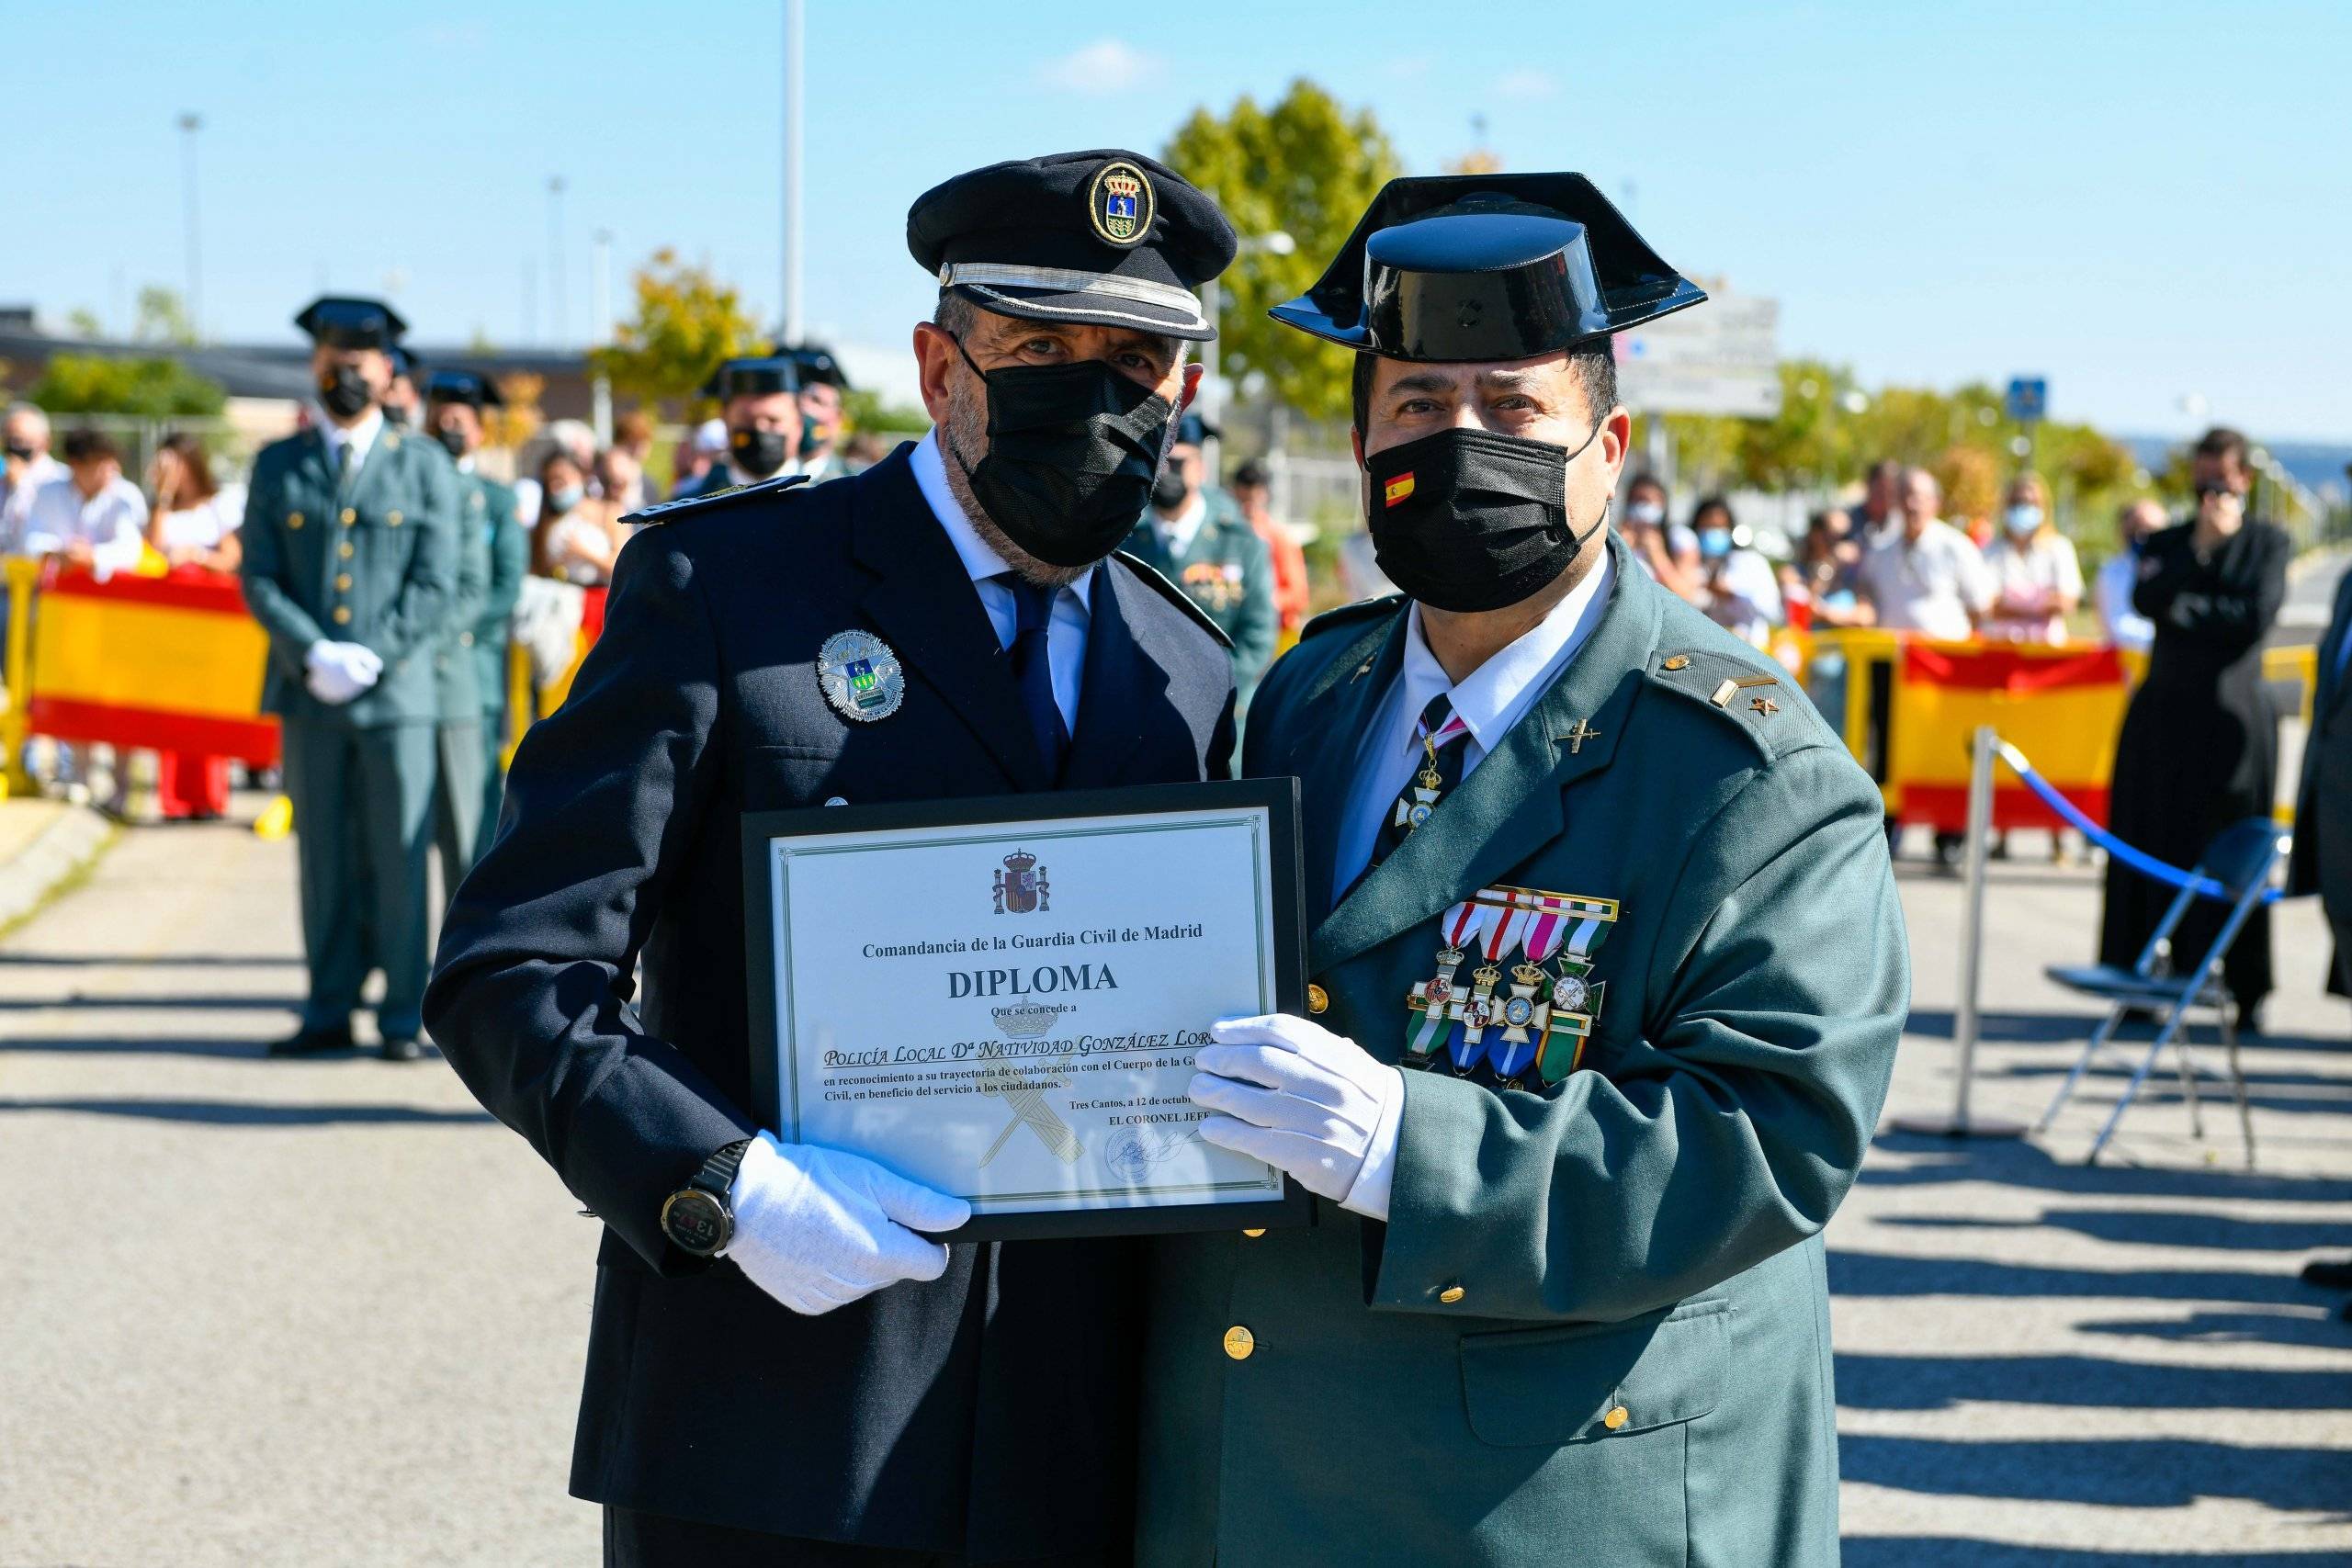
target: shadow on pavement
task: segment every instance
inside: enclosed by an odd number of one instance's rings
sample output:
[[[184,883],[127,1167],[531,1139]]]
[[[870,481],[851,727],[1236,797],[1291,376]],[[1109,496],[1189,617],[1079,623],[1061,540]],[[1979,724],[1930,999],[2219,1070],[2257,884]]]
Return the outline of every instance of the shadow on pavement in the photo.
[[[1975,1258],[1865,1253],[1831,1249],[1826,1259],[1829,1282],[1834,1295],[1883,1297],[1949,1295],[2268,1303],[2292,1305],[2315,1301],[2322,1295],[2288,1272],[2221,1269],[2100,1269],[2002,1263]]]
[[[305,961],[298,955],[266,954],[172,953],[61,953],[10,952],[0,954],[0,971],[12,967],[232,967],[244,968],[278,967],[301,968]]]
[[[491,1122],[490,1114],[480,1110],[445,1110],[397,1104],[321,1104],[122,1099],[0,1099],[0,1113],[43,1112],[121,1116],[141,1119],[230,1125],[266,1126],[307,1126],[343,1123],[471,1124]]]
[[[35,1036],[0,1039],[0,1055],[45,1054],[102,1055],[155,1055],[202,1056],[258,1061],[266,1060],[266,1041],[248,1038],[187,1038]],[[356,1051],[331,1054],[326,1059],[354,1059],[360,1054]]]
[[[2352,1324],[2335,1316],[2336,1303],[2316,1290],[2312,1292],[2313,1309],[2299,1313],[2202,1311],[2170,1319],[2112,1319],[2080,1322],[2073,1325],[2078,1332],[2205,1344],[2270,1344],[2341,1348],[2352,1344]]]
[[[1874,1224],[1898,1228],[2025,1230],[2050,1227],[2101,1240],[2131,1244],[2290,1252],[2352,1248],[2352,1227],[2341,1222],[2245,1219],[2219,1212],[2052,1209],[2034,1220],[1973,1219],[1948,1215],[1893,1215],[1877,1217]]]
[[[301,999],[299,994],[255,995],[77,994],[57,998],[0,998],[0,1014],[23,1011],[83,1010],[247,1010],[289,1012],[300,1009]]]
[[[2346,1404],[2346,1379],[2335,1371],[2287,1371],[2125,1362],[2078,1355],[1916,1357],[1840,1353],[1835,1357],[1838,1403],[1859,1409],[1915,1411],[1949,1409],[1971,1401],[2091,1408],[2330,1410]]]
[[[2315,1564],[2342,1562],[2344,1554],[2337,1551],[2148,1554],[2143,1552],[2008,1545],[1973,1539],[1871,1536],[1845,1538],[1841,1544],[1844,1568],[1938,1568],[1946,1564],[1980,1568],[2149,1568],[2153,1565],[2228,1564],[2230,1568],[2312,1568]]]
[[[1892,1187],[1975,1181],[2049,1190],[2077,1196],[2150,1196],[2179,1200],[2222,1199],[2244,1201],[2352,1202],[2352,1178],[2292,1177],[2216,1168],[2163,1168],[2060,1163],[2045,1149],[2028,1139],[1989,1139],[1972,1142],[1891,1131],[1879,1134],[1872,1146],[1897,1155],[1942,1156],[1901,1167],[1866,1162],[1859,1179],[1862,1183]]]
[[[1838,1443],[1845,1479],[1928,1495],[1975,1496],[2141,1508],[2182,1508],[2202,1495],[2240,1498],[2282,1511],[2342,1513],[2352,1497],[2352,1450],[2267,1447],[2176,1438],[2007,1439],[1967,1441],[1845,1434]]]

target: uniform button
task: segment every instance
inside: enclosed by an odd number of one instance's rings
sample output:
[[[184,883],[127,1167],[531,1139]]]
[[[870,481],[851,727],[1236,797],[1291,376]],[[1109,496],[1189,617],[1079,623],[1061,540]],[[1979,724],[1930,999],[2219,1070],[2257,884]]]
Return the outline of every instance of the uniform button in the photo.
[[[397,527],[402,525],[402,513],[396,510],[388,513],[387,522],[390,526]]]
[[[1245,1229],[1241,1234],[1246,1237],[1250,1238],[1261,1237],[1267,1233],[1263,1227]]]
[[[337,606],[333,613],[333,618],[337,625],[348,625],[352,619],[352,610],[347,606]]]
[[[468,647],[472,646],[475,640],[473,632],[469,631],[460,633],[458,640],[461,646]]]
[[[355,547],[350,542],[346,541],[339,546],[339,554],[342,558],[347,559],[352,558],[355,554]]]
[[[1227,1331],[1223,1339],[1223,1348],[1229,1358],[1238,1361],[1246,1359],[1253,1353],[1255,1346],[1254,1337],[1245,1326],[1234,1325]]]
[[[1622,1428],[1629,1418],[1629,1413],[1624,1406],[1619,1405],[1611,1408],[1603,1417],[1603,1426],[1612,1431]]]
[[[301,528],[304,523],[304,516],[300,511],[289,513],[287,519],[287,525],[289,530],[298,530]]]
[[[356,514],[355,509],[345,508],[340,513],[340,521],[346,526],[353,525],[356,521]]]
[[[1663,661],[1663,669],[1671,671],[1678,671],[1689,667],[1690,660],[1688,656],[1679,654],[1671,657]]]
[[[347,592],[351,589],[353,580],[348,573],[338,574],[335,581],[335,585],[338,592]]]
[[[1307,989],[1307,1005],[1310,1014],[1320,1015],[1327,1011],[1329,1005],[1329,995],[1323,987],[1316,984],[1310,984]]]
[[[1439,1292],[1438,1299],[1442,1303],[1450,1305],[1457,1303],[1463,1300],[1466,1292],[1464,1288],[1457,1283],[1447,1287]]]

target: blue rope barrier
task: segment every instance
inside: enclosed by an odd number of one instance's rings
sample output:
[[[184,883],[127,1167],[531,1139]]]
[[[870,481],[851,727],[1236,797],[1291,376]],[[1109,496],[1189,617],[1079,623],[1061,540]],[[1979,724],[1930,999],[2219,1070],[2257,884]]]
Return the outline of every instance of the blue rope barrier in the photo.
[[[2041,777],[2015,746],[2004,740],[1996,743],[2004,762],[2054,812],[2122,864],[2152,879],[2177,887],[2191,889],[2200,896],[2226,902],[2234,901],[2227,889],[2212,879],[2164,863],[2119,839],[2088,818],[2075,804]],[[2261,903],[2276,902],[2282,895],[2279,888],[2273,886],[2264,889]]]

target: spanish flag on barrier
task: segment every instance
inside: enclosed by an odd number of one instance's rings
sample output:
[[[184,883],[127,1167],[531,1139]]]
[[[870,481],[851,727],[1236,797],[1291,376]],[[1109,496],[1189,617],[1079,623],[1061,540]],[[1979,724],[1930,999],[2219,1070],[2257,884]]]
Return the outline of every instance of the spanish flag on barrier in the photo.
[[[27,716],[30,731],[70,740],[234,757],[258,767],[276,763],[280,750],[277,721],[258,710],[266,654],[266,637],[247,610],[236,579],[185,569],[160,577],[119,574],[101,582],[85,569],[72,568],[47,573],[32,603],[31,695]]]
[[[2114,748],[2128,697],[2127,673],[2115,649],[1921,643],[1905,639],[1899,657],[1890,740],[1889,775],[1901,783],[1895,816],[1951,833],[1966,829],[1971,736],[1985,724],[2033,759],[2041,774],[2097,821],[2106,820]],[[2060,826],[2059,820],[2024,784],[1997,773],[1991,818],[1995,829]]]

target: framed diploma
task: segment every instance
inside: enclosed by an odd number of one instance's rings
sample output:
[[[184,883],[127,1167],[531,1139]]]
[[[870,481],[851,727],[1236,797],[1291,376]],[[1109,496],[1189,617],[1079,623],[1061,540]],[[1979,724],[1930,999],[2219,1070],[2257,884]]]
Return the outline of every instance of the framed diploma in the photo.
[[[779,1138],[853,1151],[972,1204],[974,1219],[952,1239],[977,1240],[1253,1227],[1305,1221],[1308,1201],[1277,1169],[1202,1141],[1187,1088],[1210,1023],[1225,1017],[1304,1009],[1305,940],[1296,783],[1285,778],[747,814],[744,851],[753,1081]]]

